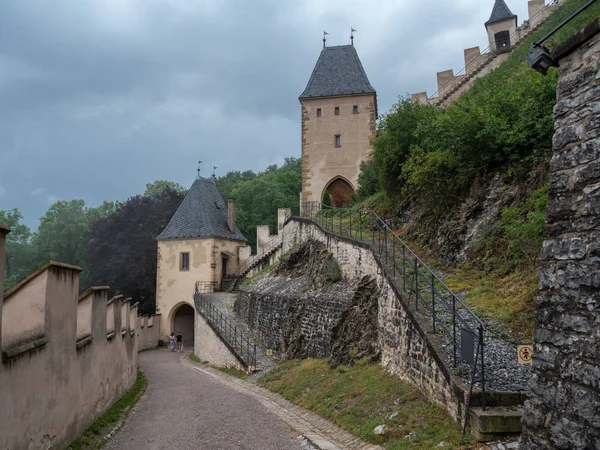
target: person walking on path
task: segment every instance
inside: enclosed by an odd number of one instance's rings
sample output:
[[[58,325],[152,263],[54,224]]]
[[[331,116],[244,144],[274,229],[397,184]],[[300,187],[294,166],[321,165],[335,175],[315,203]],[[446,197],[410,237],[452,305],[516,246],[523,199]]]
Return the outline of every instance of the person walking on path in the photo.
[[[177,348],[178,350],[176,351],[181,352],[183,349],[183,338],[181,332],[182,331],[179,331],[177,337],[176,335]]]
[[[175,346],[175,339],[174,332],[171,332],[170,336],[169,337],[169,348],[173,353]]]

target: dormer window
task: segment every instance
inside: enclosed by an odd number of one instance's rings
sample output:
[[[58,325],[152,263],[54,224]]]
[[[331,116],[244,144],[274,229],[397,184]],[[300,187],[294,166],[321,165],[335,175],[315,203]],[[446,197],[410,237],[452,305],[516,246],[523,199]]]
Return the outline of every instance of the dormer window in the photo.
[[[321,108],[317,108],[316,111],[316,115],[317,117],[321,117],[322,115],[322,110]]]
[[[338,116],[340,115],[340,109],[339,107],[335,107],[335,115]]]
[[[353,108],[353,114],[358,114],[358,105],[354,105]]]

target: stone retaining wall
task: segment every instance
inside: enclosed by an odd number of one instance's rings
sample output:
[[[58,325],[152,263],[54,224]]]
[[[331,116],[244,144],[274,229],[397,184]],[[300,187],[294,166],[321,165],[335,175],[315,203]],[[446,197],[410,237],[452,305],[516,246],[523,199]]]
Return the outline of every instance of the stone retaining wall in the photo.
[[[560,63],[559,82],[555,109],[556,131],[554,136],[547,213],[546,239],[543,245],[539,295],[536,308],[536,324],[534,332],[534,374],[530,387],[530,400],[525,404],[523,442],[523,449],[600,449],[600,191],[600,19],[597,20],[553,53]]]
[[[341,269],[344,279],[357,283],[366,276],[374,278],[380,290],[378,319],[379,341],[381,352],[381,364],[389,371],[424,390],[432,400],[444,407],[453,418],[458,419],[461,413],[458,397],[454,395],[451,378],[443,362],[437,355],[427,337],[426,333],[412,316],[401,295],[386,277],[376,257],[367,245],[339,236],[329,234],[315,223],[293,217],[285,224],[283,249],[284,253],[300,243],[313,239],[322,242],[333,255]]]

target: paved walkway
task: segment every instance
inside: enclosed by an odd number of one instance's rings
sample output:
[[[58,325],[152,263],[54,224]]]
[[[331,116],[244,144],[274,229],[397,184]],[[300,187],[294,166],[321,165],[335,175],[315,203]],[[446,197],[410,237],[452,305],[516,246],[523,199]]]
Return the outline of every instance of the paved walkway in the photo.
[[[181,450],[192,449],[221,450],[254,449],[277,450],[298,450],[302,448],[298,439],[293,437],[290,429],[252,397],[238,393],[211,377],[184,364],[180,354],[162,350],[139,353],[139,365],[149,380],[148,389],[123,427],[104,448],[111,450],[143,449],[148,450]]]
[[[365,443],[317,415],[290,403],[278,395],[247,382],[224,374],[219,371],[206,366],[194,363],[185,356],[163,350],[139,353],[139,364],[149,380],[148,389],[121,431],[104,447],[109,450],[122,450],[134,448],[175,450],[194,449],[219,450],[257,449],[266,450],[295,450],[302,449],[341,450],[354,449],[375,450],[381,447]],[[308,439],[310,444],[297,438],[299,432]]]

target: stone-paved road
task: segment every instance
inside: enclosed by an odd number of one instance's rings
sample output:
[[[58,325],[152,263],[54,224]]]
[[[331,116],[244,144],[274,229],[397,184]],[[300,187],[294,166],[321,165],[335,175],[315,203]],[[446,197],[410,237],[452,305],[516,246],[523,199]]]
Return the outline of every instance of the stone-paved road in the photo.
[[[142,449],[147,450],[235,450],[239,449],[284,450],[301,450],[300,442],[292,436],[291,432],[282,422],[255,399],[232,389],[206,375],[183,364],[178,353],[161,350],[139,353],[139,364],[148,379],[148,389],[123,427],[104,448],[110,450]]]

